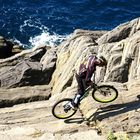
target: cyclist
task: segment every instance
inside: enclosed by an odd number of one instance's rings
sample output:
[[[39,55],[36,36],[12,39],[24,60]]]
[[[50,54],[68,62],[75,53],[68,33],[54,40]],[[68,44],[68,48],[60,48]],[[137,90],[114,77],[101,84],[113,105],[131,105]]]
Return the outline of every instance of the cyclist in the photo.
[[[90,86],[92,82],[91,79],[93,74],[96,70],[96,66],[102,67],[107,65],[107,62],[105,58],[103,57],[105,56],[100,55],[96,56],[94,55],[90,55],[87,60],[80,64],[79,71],[80,72],[76,73],[76,78],[78,85],[78,92],[76,93],[74,98],[72,102],[69,104],[71,108],[76,109],[78,107],[80,100],[80,99],[84,93],[86,87]]]

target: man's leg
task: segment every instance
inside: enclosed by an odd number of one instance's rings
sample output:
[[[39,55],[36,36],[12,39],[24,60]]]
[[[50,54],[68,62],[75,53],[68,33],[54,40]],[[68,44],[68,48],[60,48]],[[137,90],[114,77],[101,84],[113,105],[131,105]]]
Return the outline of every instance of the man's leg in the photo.
[[[66,113],[69,109],[70,111],[70,108],[74,109],[78,109],[77,108],[80,102],[80,99],[84,93],[84,86],[82,77],[80,75],[76,74],[76,78],[78,85],[78,89],[77,93],[76,93],[74,98],[72,102],[69,103],[69,107],[68,105],[65,109]]]
[[[84,93],[84,86],[82,77],[80,75],[76,74],[76,78],[78,85],[78,90],[76,95],[75,93],[75,96],[73,100],[73,105],[77,107],[78,107],[80,100],[81,96],[82,97]]]
[[[84,93],[85,88],[84,90],[84,88],[83,79],[80,75],[76,74],[76,78],[78,85],[78,94],[80,94],[82,96]]]

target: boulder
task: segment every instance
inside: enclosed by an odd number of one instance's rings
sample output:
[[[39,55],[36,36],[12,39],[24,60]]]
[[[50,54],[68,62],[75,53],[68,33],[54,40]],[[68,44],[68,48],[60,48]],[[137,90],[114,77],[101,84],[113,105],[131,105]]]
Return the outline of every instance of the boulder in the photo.
[[[46,53],[48,46],[41,46],[37,47],[34,47],[30,49],[26,50],[23,50],[19,53],[15,54],[15,55],[5,59],[1,59],[0,62],[0,67],[11,66],[15,65],[21,61],[27,59],[25,60],[30,60],[39,62],[45,53]]]
[[[52,71],[52,67],[46,72],[47,71],[42,71],[42,65],[38,62],[34,62],[26,60],[24,60],[16,65],[9,68],[6,67],[4,70],[4,67],[1,73],[0,72],[0,77],[1,87],[11,87],[28,86],[39,85],[43,84],[47,84],[49,83]]]
[[[4,37],[0,36],[0,59],[5,58],[12,56],[12,49],[14,45],[11,41],[6,40]]]
[[[78,37],[79,36],[91,36],[94,42],[96,40],[108,32],[109,31],[105,31],[101,30],[103,31],[100,31],[96,30],[98,31],[84,30],[80,29],[76,29],[73,34],[71,39],[73,40],[73,39]]]
[[[97,40],[97,43],[101,45],[102,44],[116,42],[118,42],[124,39],[126,39],[126,38],[131,36],[137,32],[140,28],[140,18],[135,19],[133,20],[120,25],[121,26],[118,26],[112,30],[108,32],[101,37]]]
[[[50,98],[51,94],[51,87],[45,85],[39,86],[29,86],[14,88],[7,89],[1,88],[0,91],[0,108],[7,107],[11,107],[17,104],[33,102],[34,101],[48,100]]]
[[[41,66],[40,63],[37,62],[23,61],[14,66],[8,69],[3,69],[3,70],[0,75],[1,88],[2,87],[11,87],[20,86],[39,84],[39,80],[40,82],[43,76],[43,74],[41,70]]]
[[[58,48],[50,48],[52,49],[48,49],[47,51],[43,56],[40,61],[40,62],[42,65],[42,70],[45,71],[49,70],[51,68],[55,69],[55,68],[57,57],[56,53],[57,49]]]
[[[20,47],[22,46],[19,46],[17,43],[15,46],[14,44],[12,51],[13,55],[14,55],[23,51],[24,50]]]
[[[36,85],[47,84],[50,82],[52,74],[55,68],[56,56],[55,51],[50,50],[52,51],[46,49],[46,46],[42,46],[42,47],[30,49],[31,50],[26,50],[9,58],[2,60],[1,59],[0,65],[1,69],[0,70],[0,75],[1,87],[9,87],[28,86]]]

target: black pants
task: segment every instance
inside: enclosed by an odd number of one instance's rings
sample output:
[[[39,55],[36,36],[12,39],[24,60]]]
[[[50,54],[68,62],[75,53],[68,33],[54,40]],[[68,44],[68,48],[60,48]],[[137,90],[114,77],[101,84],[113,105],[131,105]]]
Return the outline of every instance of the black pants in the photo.
[[[78,85],[78,94],[80,94],[82,96],[84,94],[86,86],[85,77],[85,73],[84,75],[80,75],[76,74],[76,78]]]

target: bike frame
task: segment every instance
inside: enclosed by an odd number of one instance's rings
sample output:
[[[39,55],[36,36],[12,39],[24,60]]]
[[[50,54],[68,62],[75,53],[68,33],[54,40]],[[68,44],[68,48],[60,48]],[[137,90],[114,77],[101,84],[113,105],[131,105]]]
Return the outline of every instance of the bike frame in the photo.
[[[80,102],[86,97],[89,95],[89,91],[92,89],[96,89],[98,87],[94,82],[93,84],[86,88],[85,91],[84,95],[80,98]]]
[[[94,71],[93,81],[92,85],[91,85],[85,89],[85,91],[84,95],[80,98],[80,102],[86,97],[89,95],[89,91],[92,89],[97,89],[98,87],[96,83],[95,85],[95,77],[96,73]],[[76,74],[76,71],[74,69],[73,73]]]

